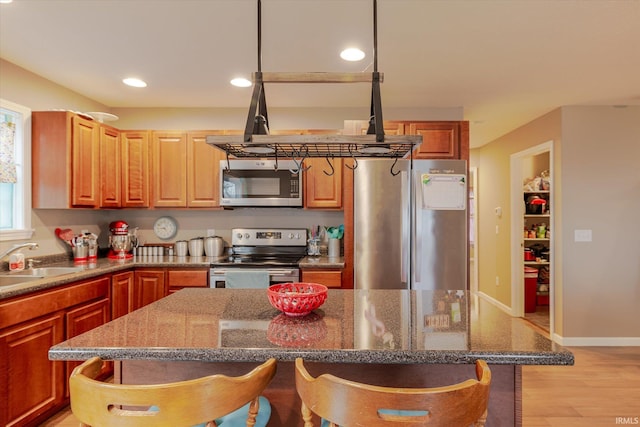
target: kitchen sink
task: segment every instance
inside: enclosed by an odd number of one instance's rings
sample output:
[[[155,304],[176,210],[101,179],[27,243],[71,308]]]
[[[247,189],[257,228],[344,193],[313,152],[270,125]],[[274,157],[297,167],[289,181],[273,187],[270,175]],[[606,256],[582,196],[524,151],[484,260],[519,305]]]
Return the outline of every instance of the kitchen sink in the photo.
[[[33,268],[29,270],[24,270],[24,272],[30,271],[32,276],[45,277],[57,276],[60,275],[74,273],[82,271],[84,267],[79,266],[77,267],[51,267]]]
[[[37,280],[41,278],[41,277],[28,276],[24,276],[0,275],[0,287],[16,285],[26,283],[30,281]]]
[[[22,271],[3,274],[0,274],[0,286],[13,285],[39,279],[43,278],[59,276],[60,275],[69,274],[82,271],[84,268],[80,266],[78,267],[47,267],[27,269]]]

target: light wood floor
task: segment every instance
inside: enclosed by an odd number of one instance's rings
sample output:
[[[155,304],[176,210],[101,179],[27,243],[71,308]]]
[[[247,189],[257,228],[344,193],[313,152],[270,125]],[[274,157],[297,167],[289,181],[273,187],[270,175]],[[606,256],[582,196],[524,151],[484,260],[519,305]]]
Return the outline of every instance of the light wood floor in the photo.
[[[529,313],[525,313],[524,319],[543,329],[545,331],[543,335],[548,336],[549,334],[550,326],[550,322],[549,305],[545,306],[537,306],[535,312]]]
[[[523,427],[602,427],[633,424],[633,419],[640,416],[640,347],[570,347],[575,357],[575,366],[523,366]],[[75,427],[79,424],[67,408],[46,422],[42,426]],[[623,420],[615,420],[619,417],[628,418]]]

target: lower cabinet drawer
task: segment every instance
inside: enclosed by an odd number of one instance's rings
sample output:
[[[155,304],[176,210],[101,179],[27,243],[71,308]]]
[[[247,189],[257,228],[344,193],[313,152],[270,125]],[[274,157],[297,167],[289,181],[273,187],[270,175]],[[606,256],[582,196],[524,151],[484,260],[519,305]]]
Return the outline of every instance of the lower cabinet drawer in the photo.
[[[342,270],[337,269],[327,270],[313,269],[307,270],[303,269],[301,272],[301,281],[306,282],[317,283],[322,284],[330,288],[340,288],[342,279]]]

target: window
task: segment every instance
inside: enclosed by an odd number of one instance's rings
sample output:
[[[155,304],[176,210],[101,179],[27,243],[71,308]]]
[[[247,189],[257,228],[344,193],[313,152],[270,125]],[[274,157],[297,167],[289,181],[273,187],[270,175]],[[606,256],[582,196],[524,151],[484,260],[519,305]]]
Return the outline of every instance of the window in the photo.
[[[31,222],[31,133],[31,110],[23,106],[0,99],[0,240],[4,241],[11,240],[30,239],[32,235]]]

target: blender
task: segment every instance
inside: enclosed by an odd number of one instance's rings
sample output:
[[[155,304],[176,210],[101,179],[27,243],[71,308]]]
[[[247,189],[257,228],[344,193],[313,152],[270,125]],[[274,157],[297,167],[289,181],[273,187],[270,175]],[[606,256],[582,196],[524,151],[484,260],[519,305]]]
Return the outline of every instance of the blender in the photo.
[[[137,244],[135,229],[133,233],[130,232],[128,223],[119,219],[118,221],[114,221],[109,224],[109,228],[111,233],[109,237],[109,243],[110,249],[108,254],[108,258],[115,259],[127,259],[133,257],[132,249]]]

